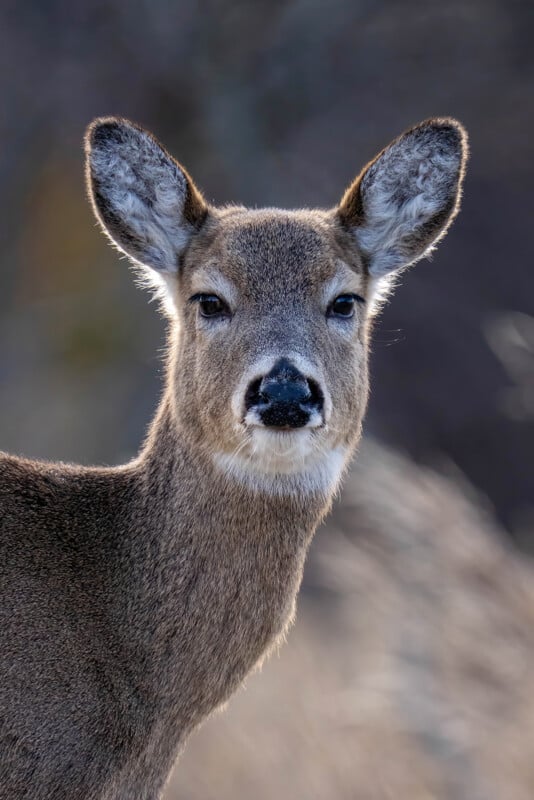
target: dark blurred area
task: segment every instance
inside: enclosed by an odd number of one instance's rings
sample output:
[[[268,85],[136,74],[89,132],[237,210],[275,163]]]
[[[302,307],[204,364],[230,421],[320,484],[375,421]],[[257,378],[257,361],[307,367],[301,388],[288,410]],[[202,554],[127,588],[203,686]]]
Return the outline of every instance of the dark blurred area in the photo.
[[[434,258],[405,275],[376,326],[372,359],[373,384],[366,433],[405,455],[407,466],[394,474],[430,474],[449,483],[451,508],[459,493],[476,515],[482,505],[501,541],[517,546],[517,569],[529,569],[534,546],[534,283],[532,278],[534,151],[534,6],[530,0],[410,0],[260,1],[100,0],[90,3],[30,0],[24,4],[6,1],[0,7],[0,182],[2,267],[0,274],[0,448],[30,456],[88,463],[117,463],[134,455],[158,398],[165,326],[96,227],[84,193],[82,143],[84,128],[94,116],[113,114],[129,117],[153,131],[188,169],[211,201],[292,207],[333,205],[363,164],[403,129],[431,115],[456,115],[470,131],[471,153],[462,212]],[[424,745],[473,786],[478,769],[498,770],[491,748],[472,763],[470,753],[493,732],[492,722],[512,702],[533,720],[533,710],[521,693],[509,698],[494,675],[475,660],[473,675],[481,674],[496,705],[482,711],[467,735],[445,732],[440,711],[423,719],[441,735]],[[392,774],[358,797],[530,798],[534,795],[534,773],[526,767],[517,794],[496,790],[495,777],[472,792],[434,778],[423,764],[417,787]],[[312,665],[294,655],[307,630],[329,652],[328,630],[350,637],[361,633],[333,625],[319,599],[338,595],[314,578],[334,525],[321,533],[304,582],[303,622],[287,661],[300,674]],[[196,797],[352,797],[348,750],[343,765],[332,763],[315,783],[258,794],[252,766],[241,795],[202,791],[198,770],[179,796]],[[387,504],[396,502],[438,537],[463,530],[468,551],[470,528],[483,529],[483,523],[447,521],[431,507],[418,512],[422,495],[410,496],[410,483],[386,482]],[[482,568],[478,596],[484,603],[486,579],[502,602],[513,630],[529,637],[533,596],[512,606],[495,571],[488,577]],[[364,523],[352,476],[341,505],[343,541],[360,564],[361,552],[349,545]],[[423,675],[450,675],[443,654],[423,652]],[[355,683],[357,655],[369,666],[370,649],[339,653],[340,685],[347,656]],[[419,756],[403,742],[388,741],[389,750],[416,770]],[[376,568],[387,556],[371,535],[368,555]],[[320,758],[321,734],[317,733],[300,766]],[[393,511],[370,526],[376,531],[398,524]],[[394,673],[396,664],[382,638],[375,646]],[[508,680],[521,680],[530,638],[516,670]],[[388,458],[375,451],[372,463],[388,470]],[[406,691],[418,694],[418,678],[409,677]],[[416,530],[399,511],[407,538]],[[246,723],[246,710],[235,718],[235,732]],[[375,585],[380,597],[390,583],[384,578]],[[367,598],[358,595],[352,608],[355,615]],[[512,755],[500,778],[515,769]],[[321,719],[302,721],[320,731]],[[444,626],[448,611],[430,623]],[[366,740],[365,752],[374,753],[373,739]],[[212,752],[207,743],[198,764]],[[451,709],[444,693],[439,708]],[[358,730],[367,725],[363,709]],[[454,592],[454,579],[442,591]]]

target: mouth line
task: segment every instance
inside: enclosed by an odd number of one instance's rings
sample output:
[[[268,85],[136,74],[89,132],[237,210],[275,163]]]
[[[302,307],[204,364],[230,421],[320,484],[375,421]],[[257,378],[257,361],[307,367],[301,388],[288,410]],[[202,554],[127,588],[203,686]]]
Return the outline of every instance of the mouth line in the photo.
[[[273,427],[257,424],[244,423],[243,426],[244,432],[251,435],[256,431],[258,431],[275,436],[281,436],[286,437],[307,434],[311,435],[326,427],[323,422],[319,425],[295,427],[288,426],[280,427]]]
[[[303,419],[296,420],[291,418],[285,419],[263,419],[257,408],[252,408],[247,411],[241,416],[240,423],[242,429],[254,431],[268,431],[272,433],[277,433],[286,434],[300,432],[304,430],[315,430],[327,428],[327,421],[325,418],[325,414],[315,410],[307,415],[305,423]]]
[[[248,414],[240,420],[240,426],[243,431],[253,431],[257,430],[275,433],[297,433],[305,431],[315,431],[327,428],[327,422],[322,418],[317,421],[310,424],[311,420],[304,425],[296,426],[287,425],[281,426],[274,426],[266,425],[249,414]]]

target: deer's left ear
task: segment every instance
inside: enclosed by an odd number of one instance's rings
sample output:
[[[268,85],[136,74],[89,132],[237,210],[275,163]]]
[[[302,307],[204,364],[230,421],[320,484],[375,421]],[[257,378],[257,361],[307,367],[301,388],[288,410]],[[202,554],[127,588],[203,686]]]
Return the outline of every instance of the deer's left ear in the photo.
[[[460,123],[453,119],[430,119],[407,131],[393,142],[368,164],[345,193],[337,212],[340,223],[351,231],[365,260],[370,275],[379,278],[409,265],[428,254],[444,235],[458,211],[468,149],[466,132]]]

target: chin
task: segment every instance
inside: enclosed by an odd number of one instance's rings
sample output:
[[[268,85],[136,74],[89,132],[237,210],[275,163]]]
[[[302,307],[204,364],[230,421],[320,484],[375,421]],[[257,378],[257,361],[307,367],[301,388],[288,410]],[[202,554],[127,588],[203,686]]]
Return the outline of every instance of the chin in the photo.
[[[310,428],[287,429],[279,431],[264,427],[256,426],[250,430],[249,439],[250,443],[245,457],[251,461],[251,466],[267,474],[285,474],[289,475],[305,471],[313,464],[323,459],[328,451],[328,445],[318,431]]]
[[[324,428],[319,429],[306,427],[279,431],[259,426],[249,426],[245,432],[246,438],[234,453],[218,453],[214,462],[228,477],[257,491],[275,494],[292,494],[298,492],[330,492],[336,488],[348,460],[348,448],[333,445],[329,441]]]

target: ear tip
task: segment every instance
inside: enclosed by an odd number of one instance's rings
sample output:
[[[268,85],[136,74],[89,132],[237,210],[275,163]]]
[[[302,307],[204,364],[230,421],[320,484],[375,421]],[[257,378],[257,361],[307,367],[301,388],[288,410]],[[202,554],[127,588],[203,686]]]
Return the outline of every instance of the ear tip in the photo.
[[[110,143],[122,143],[127,136],[141,131],[142,129],[134,123],[124,118],[116,116],[110,116],[106,117],[97,117],[87,127],[84,140],[86,149],[89,152],[92,148],[104,146]]]
[[[453,117],[437,117],[435,118],[431,118],[428,122],[434,129],[441,132],[455,137],[463,142],[467,142],[468,136],[467,131],[464,125],[457,119]]]
[[[464,158],[467,156],[469,147],[469,139],[467,131],[464,125],[457,119],[453,117],[433,117],[423,121],[412,129],[413,133],[429,131],[438,136],[445,145],[449,145],[453,149],[459,150],[462,153]]]

